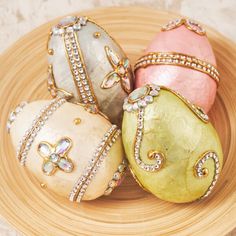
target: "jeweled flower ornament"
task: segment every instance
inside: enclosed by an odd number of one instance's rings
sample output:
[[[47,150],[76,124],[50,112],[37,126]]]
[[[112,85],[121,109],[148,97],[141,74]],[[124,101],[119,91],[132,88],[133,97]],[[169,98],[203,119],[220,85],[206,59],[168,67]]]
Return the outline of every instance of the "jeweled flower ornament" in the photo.
[[[108,59],[114,70],[112,71],[106,76],[101,85],[102,88],[106,89],[110,88],[114,86],[118,83],[120,82],[123,89],[128,93],[132,92],[131,91],[131,87],[130,76],[129,76],[132,72],[131,73],[131,68],[129,60],[126,58],[124,58],[120,59],[120,58],[110,47],[106,46],[105,47],[106,54],[108,58]]]
[[[162,27],[162,31],[166,31],[171,30],[175,28],[177,28],[183,25],[190,30],[200,35],[206,35],[206,33],[205,29],[203,29],[201,25],[195,21],[191,19],[180,18],[178,19],[172,20],[168,22],[165,26]]]
[[[68,173],[72,172],[74,166],[72,162],[68,157],[67,155],[72,145],[72,141],[68,138],[66,137],[61,139],[54,145],[53,145],[47,142],[43,141],[38,145],[38,152],[40,155],[44,160],[42,167],[42,171],[47,175],[52,175],[59,169],[63,171]]]
[[[87,17],[82,17],[84,16],[79,17],[75,16],[68,16],[64,18],[57,24],[57,25],[52,28],[52,33],[55,35],[61,35],[66,31],[64,30],[71,31],[76,31],[80,30],[82,26],[85,26],[87,21]]]
[[[128,98],[125,99],[123,107],[124,110],[129,112],[134,111],[136,111],[142,108],[144,108],[149,104],[153,102],[153,98],[159,95],[160,87],[156,85],[152,84],[151,85],[147,85],[143,87],[139,88],[135,90],[130,94]]]

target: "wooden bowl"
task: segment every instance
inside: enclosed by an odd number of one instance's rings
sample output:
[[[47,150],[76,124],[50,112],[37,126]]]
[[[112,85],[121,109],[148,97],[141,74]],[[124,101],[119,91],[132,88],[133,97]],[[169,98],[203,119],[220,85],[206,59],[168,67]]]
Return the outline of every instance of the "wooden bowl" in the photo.
[[[222,235],[232,230],[236,224],[236,164],[235,160],[236,146],[236,45],[215,31],[208,29],[208,34],[218,60],[218,66],[222,79],[215,104],[210,113],[210,117],[220,135],[224,151],[225,159],[224,169],[219,182],[213,194],[206,200],[188,204],[173,204],[159,200],[139,187],[129,174],[123,185],[116,189],[112,195],[78,205],[56,196],[45,188],[41,188],[40,183],[23,168],[19,164],[15,157],[15,153],[10,142],[10,138],[5,129],[8,112],[23,100],[34,101],[32,100],[50,98],[46,86],[46,70],[47,66],[46,49],[46,42],[49,29],[57,21],[53,21],[38,28],[21,39],[3,54],[0,59],[0,95],[1,99],[0,106],[1,121],[0,152],[0,181],[1,185],[0,202],[1,214],[20,231],[27,235],[141,235],[215,235]],[[172,14],[145,8],[128,7],[126,8],[107,8],[79,13],[83,15],[88,15],[106,28],[111,35],[115,37],[127,53],[133,63],[139,56],[143,54],[143,50],[156,33],[160,30],[160,26],[176,16]]]

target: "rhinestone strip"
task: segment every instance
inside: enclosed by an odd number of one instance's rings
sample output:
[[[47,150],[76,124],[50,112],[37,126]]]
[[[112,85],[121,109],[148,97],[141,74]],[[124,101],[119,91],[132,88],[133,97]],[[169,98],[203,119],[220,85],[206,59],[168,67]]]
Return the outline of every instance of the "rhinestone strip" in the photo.
[[[163,53],[159,52],[152,52],[139,58],[134,67],[135,71],[140,68],[146,68],[147,66],[154,65],[169,65],[180,66],[192,69],[199,71],[208,75],[218,83],[220,82],[219,73],[215,67],[209,63],[205,61],[199,59],[195,57],[190,55],[173,52],[167,52]]]
[[[55,111],[63,104],[66,102],[65,98],[58,98],[53,100],[41,110],[39,115],[36,117],[32,123],[31,127],[26,131],[21,141],[20,141],[18,146],[16,155],[18,160],[19,160],[21,165],[25,165],[28,153],[33,142],[38,133],[41,129],[45,123],[53,113]]]
[[[154,164],[147,164],[142,161],[140,156],[140,152],[141,144],[143,137],[144,119],[144,109],[142,108],[143,109],[139,109],[138,114],[137,125],[137,129],[135,139],[134,150],[134,154],[135,160],[138,166],[142,169],[149,172],[154,172],[160,170],[163,165],[164,161],[164,156],[160,153],[156,152],[154,157],[153,155],[153,157],[156,161],[156,163]]]
[[[64,40],[66,52],[67,54],[68,62],[70,66],[74,82],[76,86],[80,99],[83,103],[88,104],[97,105],[96,97],[95,96],[92,85],[91,84],[90,79],[86,70],[85,61],[84,63],[82,52],[79,45],[77,33],[72,30],[67,29],[65,34],[64,35]]]
[[[10,112],[7,122],[6,129],[7,127],[7,132],[10,133],[11,126],[12,124],[15,120],[17,116],[23,109],[27,104],[27,102],[23,101],[25,102],[21,102],[15,109],[15,110]]]
[[[124,159],[120,165],[119,165],[117,170],[114,174],[112,179],[109,181],[108,186],[104,193],[105,197],[106,196],[110,195],[115,188],[116,187],[119,185],[122,179],[122,178],[124,175],[127,168],[127,161],[125,160]]]
[[[83,173],[79,178],[69,195],[69,200],[72,201],[80,202],[82,199],[88,187],[92,180],[95,176],[104,159],[105,159],[109,151],[113,144],[114,144],[121,133],[121,132],[117,127],[116,125],[112,125],[112,127],[107,131],[102,140],[96,149],[94,153],[93,157],[89,162]]]
[[[209,151],[204,154],[203,155],[196,163],[194,167],[194,172],[196,177],[199,178],[203,178],[205,177],[204,172],[204,170],[208,170],[203,167],[203,166],[206,161],[210,159],[212,159],[214,162],[215,167],[215,171],[213,179],[210,186],[209,187],[202,197],[199,198],[202,199],[208,196],[212,191],[219,177],[220,170],[220,166],[219,159],[216,153],[212,151]]]

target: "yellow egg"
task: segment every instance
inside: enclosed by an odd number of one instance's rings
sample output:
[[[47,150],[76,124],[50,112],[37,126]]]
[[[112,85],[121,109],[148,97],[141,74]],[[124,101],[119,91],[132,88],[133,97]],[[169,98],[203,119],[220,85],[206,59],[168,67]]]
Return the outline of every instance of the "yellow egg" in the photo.
[[[223,156],[221,144],[216,131],[209,121],[208,117],[200,108],[193,105],[177,93],[164,87],[159,87],[155,85],[147,85],[133,91],[124,104],[124,115],[122,129],[122,135],[125,151],[131,167],[136,178],[142,186],[159,198],[168,201],[178,203],[190,202],[208,196],[216,184],[223,165]]]

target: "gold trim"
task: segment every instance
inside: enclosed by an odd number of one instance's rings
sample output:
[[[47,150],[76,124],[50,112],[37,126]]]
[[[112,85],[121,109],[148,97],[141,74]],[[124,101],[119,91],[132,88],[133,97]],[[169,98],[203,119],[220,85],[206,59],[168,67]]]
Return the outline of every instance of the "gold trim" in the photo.
[[[107,120],[109,121],[109,118],[103,113],[99,110],[98,110],[96,106],[94,107],[92,106],[94,105],[79,103],[81,102],[74,102],[74,104],[81,106],[87,111],[92,114],[98,114],[102,116]],[[94,108],[94,112],[92,111],[93,109]],[[91,106],[91,111],[90,109]]]
[[[63,104],[67,101],[65,99],[63,96],[62,98],[58,98],[54,100],[49,104],[45,106],[38,116],[37,120],[36,118],[35,120],[31,126],[26,132],[24,136],[20,142],[18,147],[19,151],[17,153],[17,158],[23,166],[25,164],[28,152],[26,149],[26,144],[28,144],[28,149],[32,146],[32,144],[40,129],[51,114],[53,114],[52,106],[53,107],[55,107],[57,110]],[[52,111],[52,113],[48,115],[48,111]],[[31,137],[32,140],[29,144],[28,142]],[[33,133],[35,133],[35,136],[32,136]],[[57,106],[56,108],[55,106],[56,104]],[[48,117],[47,118],[47,119],[44,118]],[[43,120],[43,124],[42,122]]]
[[[92,85],[91,80],[88,74],[86,66],[84,59],[84,57],[81,49],[80,46],[78,38],[79,37],[77,33],[75,31],[74,34],[78,50],[81,62],[81,63],[83,67],[87,82],[88,82],[91,94],[93,98],[94,102],[97,107],[99,107],[98,104],[97,99],[95,95],[94,90]],[[91,103],[90,101],[89,103]]]
[[[73,121],[75,125],[79,125],[81,123],[81,119],[79,118],[75,118],[74,121]]]
[[[43,189],[46,189],[47,187],[48,186],[44,183],[40,183],[40,187]]]
[[[98,107],[98,104],[97,99],[95,95],[91,81],[88,75],[82,52],[79,44],[77,31],[76,33],[75,31],[63,34],[64,44],[68,63],[70,67],[71,74],[73,78],[74,83],[77,90],[77,92],[80,101],[86,104],[92,104]],[[73,47],[72,46],[71,38],[72,36],[75,41],[76,49],[75,49],[78,53],[79,62],[82,66],[83,74],[86,77],[82,79],[80,73],[76,74],[75,75],[74,70],[79,71],[76,69],[72,68],[71,58],[70,58],[66,43],[67,40],[69,45],[70,43],[70,51],[74,51]],[[80,87],[79,87],[77,82],[81,83],[81,87],[83,91],[84,92],[80,92]],[[73,53],[71,57],[76,61],[76,59],[74,53]],[[86,80],[87,84],[83,84],[83,80]],[[87,85],[89,88],[89,90],[84,89]],[[79,81],[76,80],[76,77],[80,77]],[[86,93],[90,92],[91,94],[89,95]],[[82,93],[83,93],[85,97],[82,97]],[[78,64],[77,62],[76,65]],[[91,99],[92,101],[89,100]]]
[[[140,68],[145,68],[152,65],[168,65],[184,67],[186,68],[195,70],[206,74],[216,81],[217,85],[220,82],[219,73],[216,67],[206,61],[197,58],[197,57],[186,54],[174,52],[151,52],[139,58],[136,63],[134,67],[134,71],[138,70]]]
[[[67,61],[69,65],[71,73],[74,83],[75,87],[76,87],[77,93],[79,97],[80,101],[82,101],[83,100],[80,93],[79,88],[77,85],[77,81],[76,81],[72,66],[72,64],[71,64],[67,49],[66,48],[66,36],[67,34],[68,38],[70,37],[69,34],[65,33],[61,36],[63,37],[65,52],[65,56],[66,54]],[[71,46],[71,41],[70,44]],[[74,55],[73,56],[74,58]]]
[[[74,186],[69,196],[69,198],[71,201],[75,201],[80,202],[84,195],[88,186],[86,188],[84,192],[80,198],[81,199],[78,199],[81,191],[82,188],[83,190],[84,183],[86,183],[89,179],[91,182],[91,178],[92,174],[93,176],[95,175],[93,172],[95,168],[95,170],[100,167],[96,165],[98,164],[96,163],[102,162],[104,157],[103,154],[105,150],[106,152],[108,145],[110,148],[113,147],[109,144],[112,143],[112,145],[115,143],[116,139],[115,137],[116,135],[120,135],[120,130],[116,127],[118,126],[113,125],[104,135],[102,140],[105,138],[104,144],[99,144],[98,148],[96,148],[95,153],[98,152],[98,155],[96,155],[96,159],[93,161],[92,166],[88,166],[88,170],[85,171],[88,172],[87,176],[84,177],[82,173],[81,177],[83,177],[83,180],[79,180]],[[109,136],[108,137],[105,135],[109,134]],[[115,138],[115,141],[114,140],[113,138]]]
[[[177,92],[164,86],[160,86],[161,89],[168,91],[175,95],[180,99],[181,99],[181,101],[185,103],[188,107],[199,119],[205,123],[209,123],[209,119],[207,115],[203,110],[203,109],[193,104],[183,96],[181,95]],[[201,114],[206,117],[206,119],[201,116]]]
[[[49,83],[49,77],[48,79],[47,84],[48,90],[53,98],[56,98],[58,94],[58,92],[64,93],[63,94],[67,100],[69,100],[75,96],[71,93],[70,93],[63,89],[57,87],[55,80],[54,74],[53,71],[53,65],[51,64],[48,65],[48,71],[47,69],[48,75],[49,76],[50,76],[50,81],[51,79],[52,84]]]
[[[143,186],[134,173],[134,172],[130,164],[128,166],[131,174],[138,185],[146,192],[150,193],[150,191]]]
[[[99,32],[94,32],[93,34],[94,38],[98,39],[99,38],[101,37],[101,33]]]
[[[51,39],[51,35],[52,37],[53,33],[50,29],[50,31],[47,38],[46,49],[49,55],[54,55],[54,50],[50,48],[49,47],[49,42]]]

